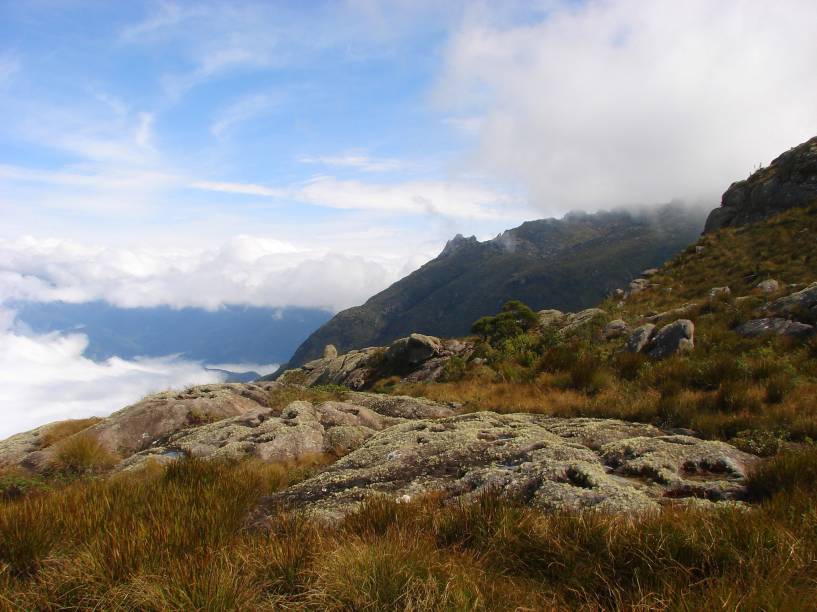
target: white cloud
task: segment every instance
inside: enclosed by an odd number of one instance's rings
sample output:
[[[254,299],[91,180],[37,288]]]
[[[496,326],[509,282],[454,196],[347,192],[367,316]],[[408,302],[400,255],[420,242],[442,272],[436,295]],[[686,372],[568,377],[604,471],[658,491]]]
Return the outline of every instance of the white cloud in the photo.
[[[337,179],[332,177],[318,177],[300,188],[295,195],[297,199],[314,204],[339,209],[380,210],[395,213],[427,214],[453,217],[494,218],[515,214],[514,208],[521,208],[522,204],[505,193],[477,184],[433,180],[392,183],[376,183]]]
[[[390,158],[375,158],[359,153],[351,152],[346,154],[331,156],[302,156],[297,159],[302,163],[313,164],[320,164],[328,166],[345,167],[352,168],[368,172],[386,172],[405,169],[409,164],[401,160]]]
[[[817,3],[807,0],[774,3],[746,0],[729,2],[657,0],[606,0],[595,2],[553,4],[541,23],[502,27],[486,7],[458,29],[450,41],[445,69],[439,80],[437,99],[451,115],[480,118],[467,124],[478,132],[478,148],[473,157],[479,169],[526,185],[533,204],[548,212],[667,201],[673,197],[704,198],[714,204],[731,181],[745,177],[752,168],[817,133],[817,71],[813,70],[817,49]]]
[[[222,138],[238,125],[260,117],[272,111],[277,104],[277,97],[270,94],[255,94],[241,98],[220,112],[218,116],[211,125],[211,133],[218,138]]]
[[[284,241],[264,237],[238,236],[214,248],[195,250],[126,249],[83,244],[67,240],[42,240],[30,236],[14,240],[0,240],[0,300],[64,301],[77,303],[101,299],[122,307],[145,307],[165,304],[175,307],[193,306],[213,309],[225,304],[237,303],[259,306],[307,306],[338,310],[361,302],[399,278],[404,260],[398,257],[367,257],[337,254],[327,250],[306,250]]]
[[[0,309],[0,439],[57,420],[107,415],[153,392],[199,384],[218,382],[221,378],[220,374],[205,371],[201,364],[179,360],[173,357],[127,360],[113,358],[97,363],[82,356],[89,340],[81,334],[31,334],[14,326],[12,313]]]
[[[524,216],[525,203],[503,191],[475,182],[436,180],[410,181],[382,183],[338,179],[330,176],[320,176],[303,184],[284,187],[271,187],[248,183],[198,181],[188,184],[191,188],[203,190],[286,199],[324,207],[344,210],[377,211],[392,214],[431,215],[457,218],[494,219]]]
[[[189,184],[189,187],[199,190],[238,194],[245,195],[252,195],[277,198],[282,198],[287,196],[287,189],[273,188],[251,183],[216,182],[212,181],[196,181]]]
[[[138,146],[143,147],[150,147],[152,140],[152,132],[154,117],[152,113],[141,112],[138,116],[138,123],[135,135],[135,141]]]

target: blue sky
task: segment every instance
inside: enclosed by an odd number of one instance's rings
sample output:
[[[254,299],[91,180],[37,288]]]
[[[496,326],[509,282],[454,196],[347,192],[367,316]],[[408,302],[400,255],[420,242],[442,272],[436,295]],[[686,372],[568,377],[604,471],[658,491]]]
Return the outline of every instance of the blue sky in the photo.
[[[6,433],[61,416],[104,414],[152,389],[212,379],[199,366],[170,358],[94,363],[83,356],[87,338],[74,332],[38,335],[23,327],[9,306],[14,300],[88,302],[100,299],[119,307],[156,306],[218,308],[226,304],[315,307],[335,311],[361,302],[436,255],[456,232],[485,239],[528,219],[629,206],[649,206],[679,199],[713,208],[728,185],[785,150],[817,134],[817,4],[813,1],[713,0],[477,0],[193,1],[0,0],[0,390]]]
[[[793,0],[782,8],[757,0],[724,3],[617,0],[516,2],[371,0],[284,2],[32,0],[0,3],[0,184],[0,298],[82,301],[101,298],[123,306],[167,304],[215,307],[225,303],[315,306],[336,310],[359,302],[435,255],[455,232],[487,238],[526,219],[632,205],[647,206],[679,198],[713,207],[727,184],[817,131],[813,33],[817,15],[813,1]]]

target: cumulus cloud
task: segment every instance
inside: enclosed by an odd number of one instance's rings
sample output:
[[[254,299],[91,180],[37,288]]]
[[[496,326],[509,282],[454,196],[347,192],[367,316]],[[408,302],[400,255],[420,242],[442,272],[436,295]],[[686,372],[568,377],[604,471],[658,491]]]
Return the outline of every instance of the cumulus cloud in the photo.
[[[714,204],[731,181],[744,178],[754,167],[817,133],[817,71],[813,70],[817,49],[817,4],[810,0],[772,3],[747,0],[728,2],[659,0],[645,3],[638,0],[607,0],[581,3],[550,3],[541,20],[532,24],[501,26],[488,9],[473,15],[452,35],[436,98],[451,116],[450,123],[466,125],[477,134],[476,166],[522,182],[528,189],[533,204],[548,212],[667,201],[672,198],[705,199]]]
[[[100,299],[121,307],[145,307],[161,305],[176,307],[192,306],[213,309],[225,304],[238,303],[259,306],[308,306],[337,310],[359,303],[397,279],[403,271],[403,260],[399,258],[379,258],[337,254],[319,250],[302,250],[287,242],[266,238],[242,235],[211,249],[187,250],[132,249],[83,244],[68,240],[27,237],[13,240],[0,240],[0,300],[66,301],[76,303]]]
[[[81,334],[30,334],[15,324],[13,312],[0,309],[0,439],[57,420],[107,415],[153,392],[192,385],[219,382],[222,378],[218,373],[206,371],[201,364],[177,359],[172,356],[128,361],[116,357],[97,363],[82,356],[89,340]]]

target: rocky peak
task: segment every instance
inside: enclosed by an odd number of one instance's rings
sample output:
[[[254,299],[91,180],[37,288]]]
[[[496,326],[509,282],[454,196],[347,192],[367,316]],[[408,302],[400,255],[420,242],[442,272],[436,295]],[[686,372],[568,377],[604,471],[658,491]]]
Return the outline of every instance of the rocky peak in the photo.
[[[705,233],[712,232],[724,227],[734,227],[749,224],[788,209],[807,205],[817,200],[817,136],[777,157],[768,167],[757,170],[748,179],[733,183],[723,195],[721,206],[710,213],[705,226]]]
[[[450,255],[457,251],[464,246],[479,243],[475,236],[465,237],[461,234],[457,234],[456,236],[447,242],[439,257],[441,257]]]

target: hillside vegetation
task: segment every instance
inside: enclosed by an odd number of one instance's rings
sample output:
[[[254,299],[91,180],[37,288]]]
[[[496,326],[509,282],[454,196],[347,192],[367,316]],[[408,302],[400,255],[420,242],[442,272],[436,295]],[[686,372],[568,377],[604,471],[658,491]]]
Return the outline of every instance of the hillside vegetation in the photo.
[[[746,338],[735,332],[736,326],[758,316],[765,304],[817,280],[817,254],[813,245],[817,226],[817,203],[808,207],[791,210],[759,223],[706,235],[650,277],[650,286],[625,298],[611,297],[599,304],[605,315],[565,336],[534,325],[528,332],[513,329],[478,344],[475,360],[450,364],[444,382],[405,384],[394,379],[379,381],[379,389],[462,403],[465,410],[495,410],[501,412],[538,412],[558,416],[596,416],[648,422],[667,428],[688,428],[708,437],[727,440],[751,452],[774,453],[783,441],[808,442],[817,439],[817,342],[776,336]],[[695,349],[661,361],[624,350],[627,335],[605,340],[602,333],[607,321],[620,319],[634,329],[652,315],[669,312],[658,326],[682,317],[695,323]],[[769,294],[756,289],[759,282],[770,279],[778,280],[781,288]],[[803,312],[799,319],[812,324],[813,313]],[[730,287],[729,293],[709,294],[716,287]]]
[[[676,254],[697,237],[703,225],[703,211],[668,205],[652,212],[632,213],[626,212],[572,213],[564,218],[529,221],[486,242],[459,236],[451,241],[439,256],[359,306],[342,311],[312,334],[298,349],[290,360],[290,368],[321,356],[324,346],[332,343],[342,352],[364,347],[383,345],[414,332],[449,337],[467,335],[471,321],[494,312],[510,299],[522,300],[534,308],[578,309],[594,305],[611,289],[628,281],[642,269],[660,264]]]

